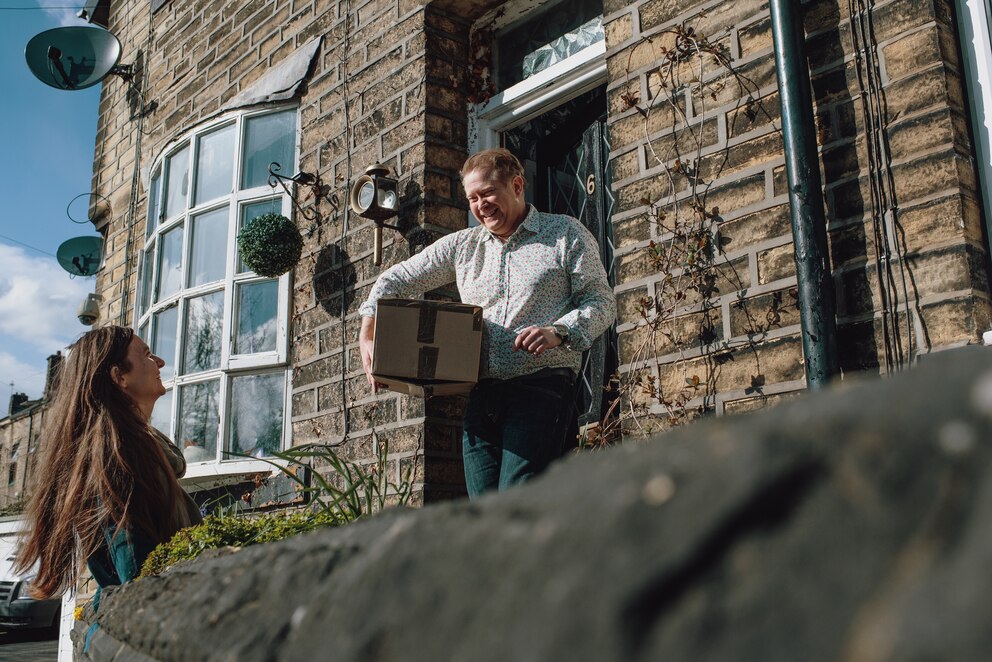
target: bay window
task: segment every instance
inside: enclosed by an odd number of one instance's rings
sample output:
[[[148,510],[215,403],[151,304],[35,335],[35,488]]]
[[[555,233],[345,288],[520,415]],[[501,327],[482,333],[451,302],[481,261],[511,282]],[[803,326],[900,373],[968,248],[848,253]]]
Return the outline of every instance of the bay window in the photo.
[[[288,404],[287,326],[290,301],[290,273],[276,279],[257,276],[243,264],[237,251],[237,233],[256,216],[269,213],[291,214],[290,201],[281,188],[268,186],[268,164],[278,162],[286,173],[296,168],[298,110],[291,108],[229,115],[179,138],[154,164],[149,187],[145,245],[141,256],[136,316],[138,333],[166,363],[160,374],[168,393],[157,402],[151,422],[182,448],[194,476],[226,461],[267,456],[283,448],[287,434]]]

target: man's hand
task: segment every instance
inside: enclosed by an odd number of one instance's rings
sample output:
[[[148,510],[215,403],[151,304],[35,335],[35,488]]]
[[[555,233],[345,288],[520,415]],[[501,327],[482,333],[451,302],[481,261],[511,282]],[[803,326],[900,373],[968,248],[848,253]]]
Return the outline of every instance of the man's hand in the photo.
[[[558,346],[561,344],[561,340],[552,326],[541,327],[535,326],[528,326],[519,332],[514,341],[514,351],[522,349],[535,356],[540,356],[543,352]]]
[[[359,338],[360,351],[363,368],[367,377],[368,381],[374,392],[379,390],[380,384],[373,379],[372,370],[372,362],[374,342],[375,322],[375,317],[363,317]]]

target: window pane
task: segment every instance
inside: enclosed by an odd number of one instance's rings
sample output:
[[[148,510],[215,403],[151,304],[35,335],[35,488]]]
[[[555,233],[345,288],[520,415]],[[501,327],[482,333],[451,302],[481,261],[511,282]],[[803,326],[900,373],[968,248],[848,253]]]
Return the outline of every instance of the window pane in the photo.
[[[218,368],[220,364],[221,352],[221,341],[223,321],[223,291],[189,299],[187,304],[182,375]]]
[[[179,290],[181,283],[181,269],[183,234],[183,227],[180,226],[162,235],[160,240],[158,274],[158,283],[156,301],[164,300]]]
[[[192,287],[222,279],[225,275],[227,250],[228,206],[214,211],[194,217],[192,227],[189,274],[188,286]]]
[[[146,238],[151,236],[158,224],[160,212],[160,178],[161,170],[157,170],[152,177],[148,193],[148,211],[146,225]]]
[[[278,162],[282,167],[282,174],[291,175],[295,174],[295,110],[248,118],[246,122],[241,187],[243,189],[267,185],[269,163]]]
[[[498,64],[498,82],[501,90],[528,78],[604,39],[604,31],[602,23],[602,2],[598,0],[574,0],[568,3],[567,12],[563,3],[553,6],[497,37]]]
[[[240,285],[237,290],[237,327],[234,354],[246,354],[276,350],[276,338],[278,291],[278,280],[267,281]]]
[[[202,136],[198,143],[198,155],[196,172],[195,205],[229,194],[232,190],[232,176],[235,142],[235,125],[232,124]]]
[[[270,213],[281,213],[281,203],[276,199],[271,199],[245,205],[242,208],[238,229],[239,233],[250,221],[259,216]],[[239,252],[237,269],[238,273],[242,273],[250,271],[243,263]]]
[[[151,298],[153,263],[153,251],[149,250],[143,254],[141,270],[141,288],[138,317],[144,314],[148,309]]]
[[[217,442],[220,416],[219,407],[219,379],[207,382],[184,386],[180,391],[180,405],[178,417],[179,429],[176,441],[178,446],[183,449],[184,456],[187,462],[195,462],[208,461],[216,459]]]
[[[175,373],[175,363],[178,316],[178,306],[177,304],[155,314],[154,335],[150,344],[151,351],[166,363],[160,370],[161,380],[166,381],[173,378]]]
[[[185,211],[188,190],[189,158],[189,147],[188,145],[166,160],[167,184],[165,213],[163,217],[168,218]]]
[[[151,425],[167,436],[171,435],[171,412],[173,396],[173,390],[168,390],[164,395],[159,398],[154,407],[150,421]]]
[[[267,456],[281,449],[283,421],[283,400],[285,377],[283,373],[236,377],[231,380],[231,402],[232,410],[230,444],[230,451],[258,457]]]
[[[148,341],[148,333],[150,324],[147,321],[145,324],[141,325],[138,331],[138,336],[147,343]]]

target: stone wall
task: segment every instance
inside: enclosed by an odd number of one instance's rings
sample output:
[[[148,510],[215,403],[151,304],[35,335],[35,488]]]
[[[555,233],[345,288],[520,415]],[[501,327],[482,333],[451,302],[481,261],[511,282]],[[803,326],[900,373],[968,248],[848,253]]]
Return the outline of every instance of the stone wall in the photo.
[[[41,458],[42,446],[42,432],[48,410],[47,403],[43,401],[36,401],[24,410],[0,419],[0,508],[17,505],[25,500],[30,493],[36,477],[35,473]],[[15,447],[17,451],[16,461],[12,458]]]
[[[610,87],[610,126],[617,210],[613,218],[618,260],[619,345],[623,372],[653,378],[669,400],[682,393],[690,404],[720,413],[752,409],[805,386],[796,294],[796,281],[769,10],[766,1],[605,1]],[[929,351],[978,341],[991,324],[986,249],[971,152],[951,1],[895,0],[874,3],[871,19],[883,111],[880,116],[890,153],[871,167],[863,102],[859,64],[847,1],[811,0],[804,4],[832,266],[837,294],[840,356],[844,371],[888,372]],[[673,237],[656,223],[659,212],[674,216],[668,175],[675,172],[675,198],[685,207],[691,200],[687,167],[698,173],[707,222],[715,246],[713,291],[706,297],[692,290],[660,332],[653,333],[639,310],[666,287],[666,274],[652,260],[652,245],[671,248]],[[707,56],[700,83],[696,61],[682,63],[674,70],[680,87],[677,113],[669,112],[659,77],[682,29],[691,28],[690,39],[711,41],[725,62]],[[887,187],[894,210],[880,226],[891,235],[892,259],[879,261],[871,204],[873,186]],[[671,409],[642,396],[651,413],[665,416]]]
[[[869,379],[803,396],[771,412],[707,421],[652,441],[569,458],[529,484],[474,502],[458,501],[416,510],[395,510],[343,527],[199,559],[104,593],[88,656],[80,651],[88,623],[75,624],[77,660],[340,660],[376,662],[549,660],[646,662],[658,660],[801,661],[987,660],[991,642],[992,595],[984,588],[992,537],[992,449],[985,441],[992,432],[992,354],[981,348],[961,348],[926,359],[918,369],[886,380]]]

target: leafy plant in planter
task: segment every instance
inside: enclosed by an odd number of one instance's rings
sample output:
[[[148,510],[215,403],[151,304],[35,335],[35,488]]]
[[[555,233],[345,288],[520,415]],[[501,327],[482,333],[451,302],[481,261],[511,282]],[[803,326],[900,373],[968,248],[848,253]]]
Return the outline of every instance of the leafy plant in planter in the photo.
[[[300,259],[303,246],[303,239],[298,229],[288,218],[280,214],[268,213],[252,219],[238,236],[238,246],[241,257],[245,264],[258,275],[269,277],[278,277],[290,270]]]
[[[222,510],[205,518],[202,524],[180,530],[168,541],[157,546],[143,563],[140,578],[159,574],[179,562],[196,558],[209,549],[231,548],[238,549],[256,544],[276,541],[318,529],[344,525],[389,507],[406,505],[413,494],[414,464],[408,464],[398,476],[399,483],[390,480],[388,443],[376,443],[376,460],[364,464],[344,458],[332,447],[319,445],[304,446],[273,453],[272,458],[261,458],[299,485],[299,490],[310,494],[313,502],[307,508],[288,513],[283,511],[244,516],[232,515]],[[289,467],[305,467],[311,468],[312,486]],[[250,456],[233,453],[230,455],[245,458]]]

